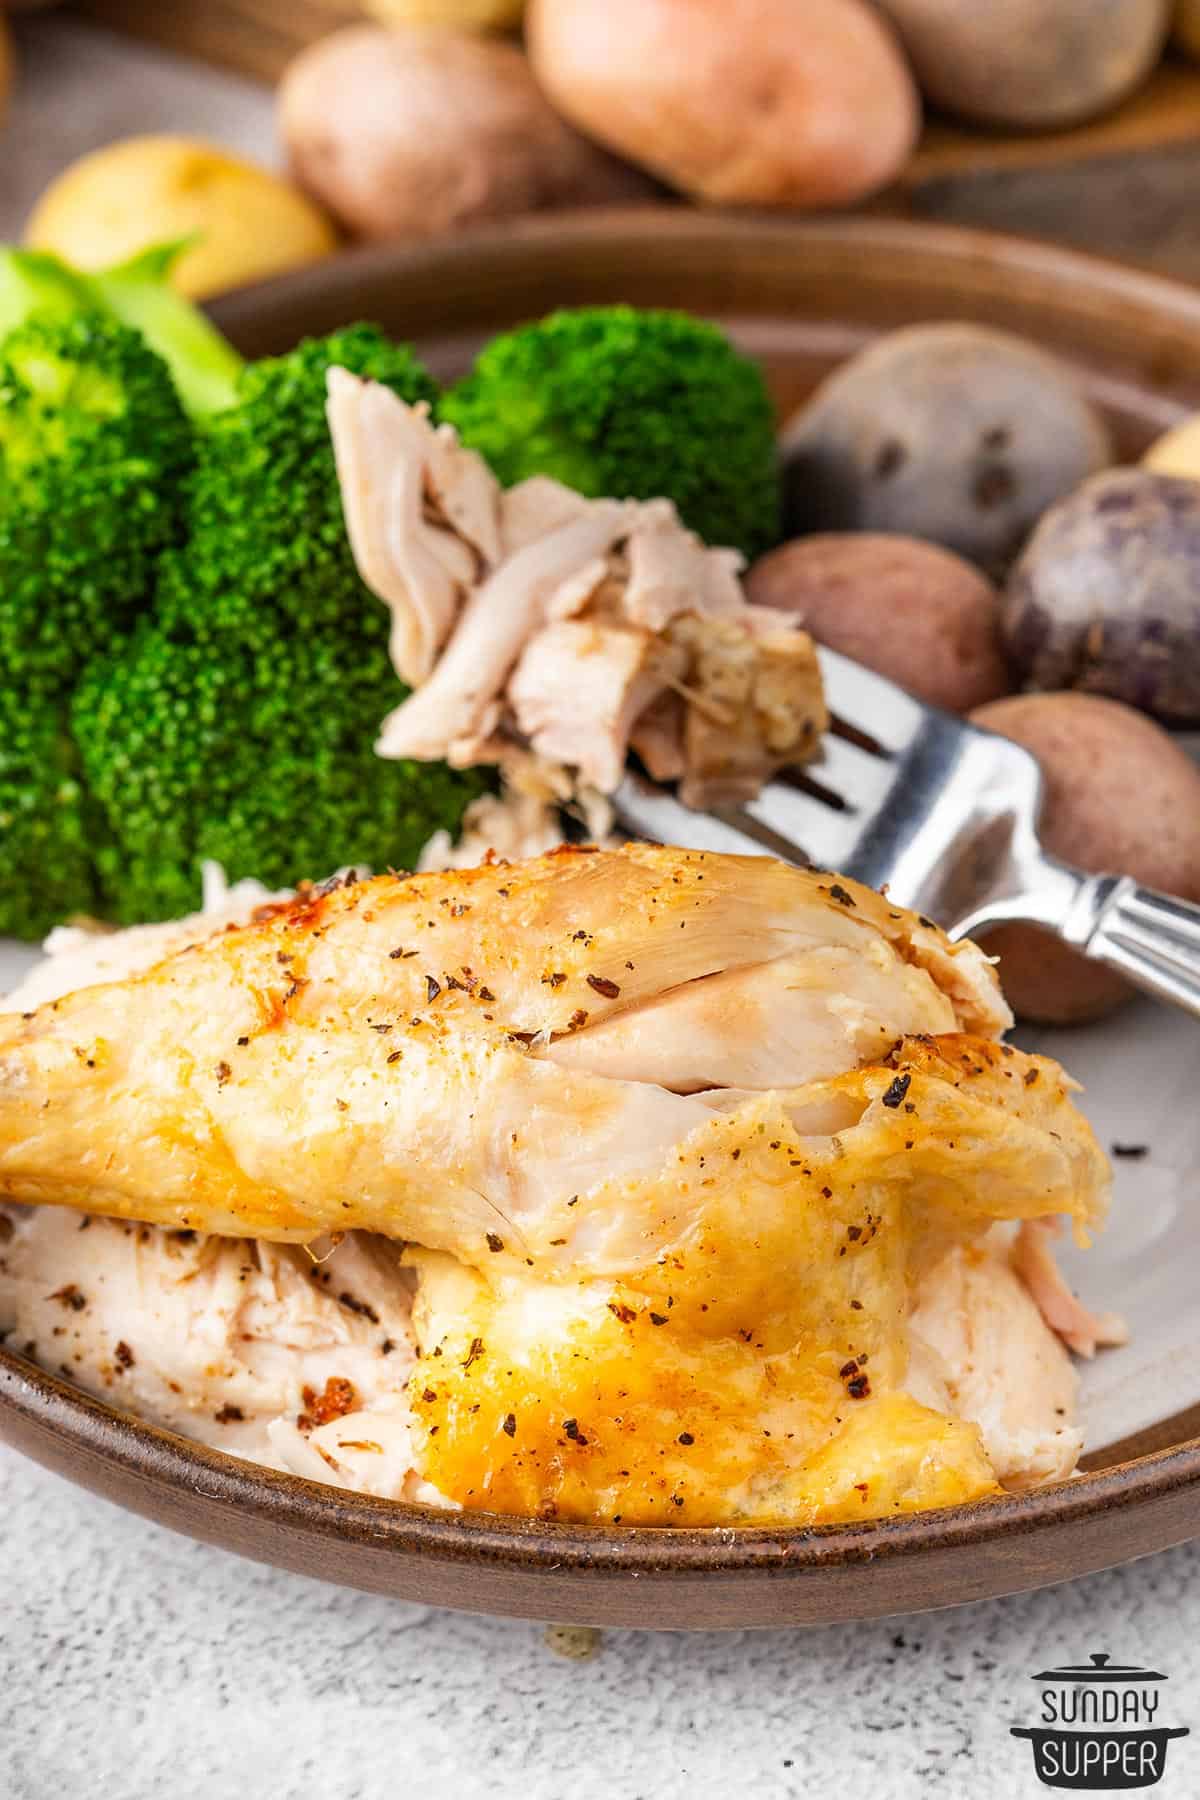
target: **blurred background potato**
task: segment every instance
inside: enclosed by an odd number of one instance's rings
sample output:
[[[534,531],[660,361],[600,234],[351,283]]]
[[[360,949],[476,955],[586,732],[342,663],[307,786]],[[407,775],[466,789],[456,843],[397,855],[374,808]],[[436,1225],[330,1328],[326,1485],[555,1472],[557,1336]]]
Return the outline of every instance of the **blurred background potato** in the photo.
[[[278,95],[279,132],[295,179],[350,232],[365,239],[417,239],[500,218],[552,207],[643,199],[655,192],[651,182],[572,129],[552,108],[535,81],[522,50],[513,43],[442,28],[360,25],[334,33],[300,54],[283,76]]]
[[[31,247],[56,253],[88,271],[118,262],[150,244],[195,237],[173,272],[174,285],[190,296],[203,297],[310,262],[331,253],[338,243],[332,224],[311,200],[276,176],[207,142],[164,134],[126,139],[74,162],[45,192],[27,222],[26,241]]]
[[[1145,77],[1160,57],[1170,20],[1170,0],[876,0],[897,29],[926,97],[936,104],[971,121],[1025,129],[1055,128],[1087,120],[1116,103]]]
[[[892,35],[865,0],[807,0],[800,18],[794,0],[742,0],[735,30],[722,0],[582,0],[533,0],[526,21],[533,69],[553,101],[577,126],[694,198],[725,204],[820,207],[850,203],[882,186],[898,172],[915,144],[921,116],[917,91]]]

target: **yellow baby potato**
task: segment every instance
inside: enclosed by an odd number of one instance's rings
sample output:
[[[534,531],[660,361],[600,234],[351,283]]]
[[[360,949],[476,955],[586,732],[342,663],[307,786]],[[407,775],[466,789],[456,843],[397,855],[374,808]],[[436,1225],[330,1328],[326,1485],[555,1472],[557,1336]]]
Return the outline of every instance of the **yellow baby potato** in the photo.
[[[336,249],[336,232],[322,211],[284,179],[201,140],[165,135],[125,139],[79,159],[52,182],[37,204],[27,226],[26,241],[31,247],[55,252],[85,271],[113,264],[154,243],[195,236],[197,241],[178,259],[172,281],[185,294],[199,299],[320,259]]]

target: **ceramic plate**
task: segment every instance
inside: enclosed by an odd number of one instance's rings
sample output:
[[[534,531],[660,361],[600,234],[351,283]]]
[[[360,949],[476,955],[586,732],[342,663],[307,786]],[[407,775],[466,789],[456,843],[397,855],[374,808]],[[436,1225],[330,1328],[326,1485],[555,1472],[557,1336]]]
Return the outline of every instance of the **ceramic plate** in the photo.
[[[1103,1143],[1146,1145],[1144,1157],[1118,1161],[1113,1223],[1103,1240],[1068,1270],[1092,1304],[1125,1312],[1134,1330],[1130,1347],[1103,1355],[1085,1371],[1086,1474],[1037,1494],[877,1524],[807,1531],[586,1529],[483,1515],[455,1515],[358,1496],[236,1462],[121,1415],[7,1351],[0,1351],[0,1434],[60,1473],[167,1525],[263,1561],[417,1601],[568,1622],[655,1627],[731,1627],[826,1622],[940,1606],[1041,1585],[1117,1563],[1200,1534],[1200,1322],[1192,1273],[1200,1264],[1200,1111],[1195,1104],[1200,1025],[1145,1001],[1086,1031],[1025,1034],[1024,1042],[1061,1058],[1086,1085],[1085,1106]],[[366,317],[413,341],[439,377],[454,377],[493,331],[553,307],[616,300],[687,308],[713,318],[762,359],[784,416],[829,368],[885,329],[926,319],[972,319],[1019,331],[1066,357],[1110,418],[1122,455],[1134,456],[1167,425],[1200,405],[1200,294],[1160,279],[1037,244],[952,229],[860,220],[813,223],[738,221],[672,208],[649,213],[555,217],[416,249],[359,252],[227,298],[213,310],[248,355],[285,350],[300,337]],[[16,946],[0,951],[0,988],[9,985],[29,954]]]

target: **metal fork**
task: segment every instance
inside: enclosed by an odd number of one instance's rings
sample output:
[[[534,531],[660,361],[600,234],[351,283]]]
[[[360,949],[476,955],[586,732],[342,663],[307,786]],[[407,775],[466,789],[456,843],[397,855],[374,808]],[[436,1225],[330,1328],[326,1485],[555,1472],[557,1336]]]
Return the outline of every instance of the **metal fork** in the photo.
[[[754,802],[707,814],[684,807],[671,792],[630,771],[612,799],[621,827],[649,840],[714,851],[767,854],[848,874],[935,920],[957,938],[1009,920],[1037,924],[1149,992],[1200,1015],[1200,907],[1146,888],[1124,875],[1087,875],[1046,854],[1036,835],[1044,788],[1036,759],[1014,743],[921,703],[887,680],[822,647],[819,656],[833,728],[825,739],[822,761],[768,784]]]

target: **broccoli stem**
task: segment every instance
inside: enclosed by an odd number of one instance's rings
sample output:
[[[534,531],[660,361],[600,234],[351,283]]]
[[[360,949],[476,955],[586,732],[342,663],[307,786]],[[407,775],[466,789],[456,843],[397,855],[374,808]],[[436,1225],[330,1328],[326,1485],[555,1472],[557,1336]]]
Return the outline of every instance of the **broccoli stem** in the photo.
[[[0,248],[0,337],[35,316],[62,320],[83,313],[102,313],[138,330],[169,367],[182,403],[191,417],[201,420],[232,405],[243,360],[201,312],[169,286],[170,268],[189,239],[150,248],[123,263],[92,275],[74,270],[52,255],[9,247]]]
[[[62,321],[95,307],[85,279],[50,254],[22,250],[9,246],[0,246],[0,338],[27,322],[34,316]]]

